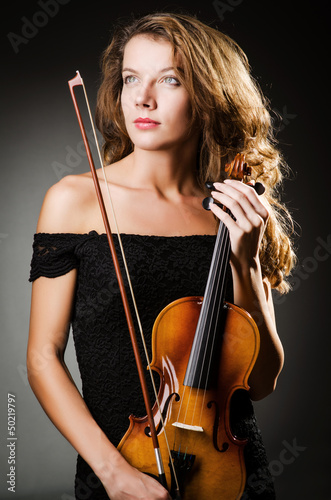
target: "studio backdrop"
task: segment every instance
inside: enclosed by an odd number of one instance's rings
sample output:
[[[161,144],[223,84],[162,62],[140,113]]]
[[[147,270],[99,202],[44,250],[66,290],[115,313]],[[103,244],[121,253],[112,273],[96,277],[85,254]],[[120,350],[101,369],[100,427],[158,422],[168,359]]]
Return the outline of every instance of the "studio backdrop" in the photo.
[[[1,264],[0,357],[0,499],[72,500],[76,453],[49,421],[32,392],[27,381],[26,360],[31,285],[28,281],[33,237],[41,205],[47,189],[66,175],[83,173],[89,169],[67,83],[79,71],[83,77],[93,110],[100,78],[100,57],[118,20],[158,10],[190,13],[234,38],[247,54],[255,77],[269,100],[280,146],[291,171],[281,194],[296,222],[296,247],[299,260],[291,278],[292,291],[286,296],[274,295],[278,329],[285,351],[285,365],[275,392],[263,400],[254,404],[267,449],[270,470],[274,479],[279,500],[326,500],[331,498],[328,482],[330,405],[329,400],[329,365],[330,347],[329,292],[331,252],[328,125],[329,117],[327,40],[328,1],[314,3],[275,1],[223,0],[180,0],[175,4],[162,0],[113,2],[102,0],[83,2],[76,0],[30,0],[4,3],[2,13],[1,105],[0,260]],[[78,386],[80,382],[71,336],[65,359]],[[48,362],[46,351],[40,359],[40,366]],[[90,493],[86,485],[86,499]]]

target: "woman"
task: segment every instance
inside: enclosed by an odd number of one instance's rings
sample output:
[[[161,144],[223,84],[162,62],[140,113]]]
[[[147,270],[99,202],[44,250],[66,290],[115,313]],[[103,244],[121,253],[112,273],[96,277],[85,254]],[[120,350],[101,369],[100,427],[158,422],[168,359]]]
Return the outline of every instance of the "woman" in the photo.
[[[215,219],[225,224],[230,232],[233,294],[229,286],[228,297],[253,315],[259,327],[261,342],[259,355],[249,380],[251,400],[261,399],[273,391],[283,364],[283,352],[276,328],[270,288],[287,291],[285,278],[293,264],[293,254],[285,225],[291,219],[276,199],[275,188],[281,179],[281,158],[273,143],[270,119],[264,100],[250,75],[245,55],[232,39],[188,16],[161,13],[147,16],[117,30],[103,57],[103,78],[97,101],[97,124],[105,140],[104,153],[105,170],[130,270],[145,333],[148,339],[157,314],[170,302],[180,297],[203,295],[217,230]],[[35,237],[31,272],[32,300],[27,364],[30,384],[48,416],[79,453],[76,480],[76,498],[111,499],[170,499],[169,495],[158,482],[130,466],[115,448],[128,427],[128,415],[145,415],[112,263],[90,173],[64,178],[47,192],[42,208]],[[235,433],[250,437],[245,450],[247,481],[243,498],[272,499],[274,492],[263,446],[249,397],[245,394],[236,394],[232,403],[232,423]],[[200,205],[205,195],[205,180],[220,180],[226,162],[231,161],[237,152],[243,152],[252,168],[252,185],[257,179],[265,185],[265,194],[259,197],[251,186],[232,180],[215,184],[212,194],[215,200],[232,210],[235,220],[215,204],[208,213]],[[83,387],[83,400],[63,360],[71,322]],[[47,355],[47,366],[41,369],[37,359]],[[105,196],[106,186],[99,172],[102,192]],[[115,220],[109,215],[112,229]]]

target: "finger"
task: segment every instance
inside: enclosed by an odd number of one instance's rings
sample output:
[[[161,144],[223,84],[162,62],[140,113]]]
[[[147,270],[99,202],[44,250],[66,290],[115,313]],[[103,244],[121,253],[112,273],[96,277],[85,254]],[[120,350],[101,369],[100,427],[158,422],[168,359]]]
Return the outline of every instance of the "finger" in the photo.
[[[223,215],[224,211],[213,211],[227,226],[230,231],[235,231],[235,227],[247,233],[249,233],[254,228],[259,228],[264,225],[263,219],[254,211],[252,207],[244,209],[236,200],[230,197],[223,193],[215,192],[215,200],[225,206],[231,211],[231,215],[227,214],[229,218]],[[234,223],[231,223],[230,218],[232,221],[234,217]]]
[[[232,179],[226,179],[224,182],[225,186],[229,186],[235,190],[243,194],[250,200],[251,204],[257,208],[265,206],[262,202],[262,198],[259,196],[259,192],[260,192],[265,190],[264,186],[260,183],[256,183],[253,180],[251,183],[245,184],[241,182],[236,181]],[[258,189],[254,189],[256,185]]]
[[[214,205],[218,205],[221,209],[230,211],[232,217],[236,220],[239,218],[246,217],[245,211],[239,202],[229,195],[223,192],[215,191],[211,192],[213,203]]]
[[[236,218],[249,216],[252,217],[256,213],[249,199],[244,194],[229,186],[223,184],[215,186],[220,190],[218,191],[212,191],[211,196],[218,202],[222,204],[228,208]]]
[[[225,180],[224,183],[215,183],[214,185],[216,189],[225,194],[236,201],[242,208],[248,217],[254,217],[255,212],[257,214],[265,221],[269,218],[269,213],[265,206],[262,202],[255,191],[249,186],[237,181],[233,180]],[[219,199],[216,197],[217,201]]]
[[[214,203],[210,205],[210,209],[221,222],[223,222],[230,232],[235,231],[238,227],[235,221],[230,215],[217,205],[217,204]]]
[[[265,226],[265,220],[263,217],[265,214],[261,215],[251,204],[249,200],[241,193],[227,187],[222,190],[230,193],[214,191],[212,194],[215,200],[228,208],[234,217],[238,226],[246,232],[250,232],[253,228],[261,228],[261,226]]]

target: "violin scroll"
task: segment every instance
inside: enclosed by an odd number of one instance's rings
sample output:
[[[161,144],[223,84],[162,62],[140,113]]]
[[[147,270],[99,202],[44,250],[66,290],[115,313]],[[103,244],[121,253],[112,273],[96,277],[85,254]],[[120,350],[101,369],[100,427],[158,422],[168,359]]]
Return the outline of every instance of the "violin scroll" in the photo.
[[[225,165],[225,171],[228,175],[228,178],[239,180],[243,180],[245,176],[247,176],[245,177],[251,176],[251,168],[247,163],[245,160],[245,155],[242,153],[238,153],[235,157],[233,161]]]
[[[245,177],[251,176],[251,168],[245,160],[245,155],[242,153],[238,153],[235,157],[233,161],[225,165],[225,171],[227,174],[227,178],[243,181]],[[215,201],[213,197],[208,197],[203,200],[202,204],[204,209],[209,210],[212,203],[216,203],[221,209],[223,206]],[[258,195],[262,195],[265,191],[265,188],[263,184],[257,181],[254,185],[248,184],[255,190]],[[205,184],[206,188],[210,190],[214,189],[214,182],[208,180]]]

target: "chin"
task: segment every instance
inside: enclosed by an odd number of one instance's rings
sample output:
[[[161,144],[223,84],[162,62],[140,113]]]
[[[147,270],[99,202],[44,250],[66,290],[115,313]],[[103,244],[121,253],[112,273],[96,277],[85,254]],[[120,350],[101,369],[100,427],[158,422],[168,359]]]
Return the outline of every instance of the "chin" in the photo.
[[[168,143],[157,141],[154,139],[150,138],[150,140],[134,140],[132,141],[135,147],[146,151],[161,151],[171,149],[174,147],[174,143]]]
[[[156,138],[151,135],[150,137],[144,136],[146,137],[139,137],[139,138],[132,136],[131,140],[135,147],[142,150],[151,151],[175,151],[182,147],[187,143],[187,139],[180,138],[165,140],[165,138],[160,139],[160,137]]]

